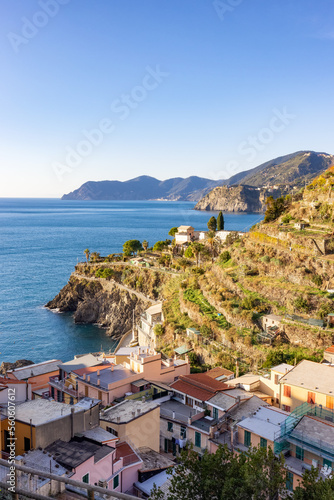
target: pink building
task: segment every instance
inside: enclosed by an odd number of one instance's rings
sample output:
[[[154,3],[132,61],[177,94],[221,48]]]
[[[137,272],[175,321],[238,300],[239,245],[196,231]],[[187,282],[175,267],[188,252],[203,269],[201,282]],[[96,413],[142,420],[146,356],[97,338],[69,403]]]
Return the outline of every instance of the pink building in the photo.
[[[75,480],[89,484],[120,492],[132,492],[133,483],[138,480],[138,471],[142,465],[142,461],[133,450],[130,445],[125,442],[117,443],[118,438],[99,427],[85,432],[81,435],[74,438],[68,443],[58,440],[46,448],[46,451],[52,454],[60,465],[72,473],[70,477]]]
[[[129,355],[128,362],[123,362],[123,365],[112,365],[108,368],[103,370],[96,367],[96,370],[88,374],[84,373],[77,378],[78,391],[79,397],[91,397],[101,400],[103,405],[106,406],[113,402],[116,398],[122,397],[127,393],[133,393],[133,383],[143,379],[147,381],[157,382],[169,384],[183,375],[188,375],[190,372],[190,365],[188,361],[174,359],[162,360],[161,354],[152,349],[145,347],[139,347]]]

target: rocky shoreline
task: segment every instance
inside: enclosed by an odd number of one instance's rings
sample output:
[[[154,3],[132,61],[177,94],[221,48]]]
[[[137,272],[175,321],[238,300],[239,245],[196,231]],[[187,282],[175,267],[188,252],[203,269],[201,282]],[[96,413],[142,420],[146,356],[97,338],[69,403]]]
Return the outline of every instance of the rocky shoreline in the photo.
[[[150,304],[148,301],[143,300],[135,294],[121,288],[115,283],[102,279],[94,279],[78,278],[77,276],[71,275],[68,283],[62,289],[55,298],[47,303],[46,307],[53,311],[62,312],[72,312],[75,323],[96,324],[106,329],[106,335],[118,339],[126,332],[132,328],[133,312],[137,321],[142,313]]]

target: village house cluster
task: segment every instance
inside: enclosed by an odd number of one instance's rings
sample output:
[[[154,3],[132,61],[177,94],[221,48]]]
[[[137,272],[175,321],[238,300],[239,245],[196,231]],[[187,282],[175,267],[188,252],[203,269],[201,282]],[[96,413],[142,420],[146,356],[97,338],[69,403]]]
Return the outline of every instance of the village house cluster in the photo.
[[[287,472],[286,489],[291,492],[298,484],[305,470],[316,467],[320,477],[331,477],[334,461],[334,346],[326,349],[322,364],[304,360],[294,366],[284,363],[274,367],[265,375],[248,374],[235,378],[234,373],[222,367],[216,367],[204,373],[191,374],[189,361],[186,354],[176,355],[170,359],[165,359],[151,346],[138,345],[133,347],[122,347],[113,354],[89,354],[76,357],[70,361],[52,360],[8,371],[0,380],[1,432],[1,458],[9,457],[8,412],[8,396],[15,388],[15,447],[16,463],[41,472],[47,470],[59,478],[67,478],[116,492],[127,493],[140,498],[148,498],[154,483],[167,489],[169,480],[166,471],[175,465],[175,459],[184,447],[191,445],[200,456],[206,451],[214,454],[219,445],[226,445],[237,454],[254,446],[269,447],[277,454],[284,453]],[[36,481],[31,481],[29,474],[18,470],[17,484],[23,489],[28,487],[38,494],[60,494],[68,486],[62,482],[37,476]],[[161,308],[153,306],[143,316],[137,339],[153,344],[150,334],[153,322],[161,321]],[[7,469],[0,465],[0,482],[5,480]]]

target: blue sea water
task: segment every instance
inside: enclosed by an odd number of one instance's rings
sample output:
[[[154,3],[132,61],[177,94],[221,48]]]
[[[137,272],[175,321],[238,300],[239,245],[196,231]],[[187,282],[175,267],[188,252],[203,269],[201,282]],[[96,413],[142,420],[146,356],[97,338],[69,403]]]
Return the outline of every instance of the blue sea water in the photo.
[[[141,201],[64,201],[56,199],[0,199],[0,361],[13,361],[24,358],[37,362],[54,358],[67,361],[77,354],[112,348],[115,342],[105,335],[105,331],[94,325],[75,325],[70,314],[56,314],[43,306],[55,296],[66,283],[77,262],[85,259],[83,251],[87,248],[105,255],[121,251],[123,242],[129,239],[148,240],[150,245],[160,239],[167,239],[170,227],[190,224],[198,230],[204,230],[211,213],[192,210],[195,204],[186,202]],[[262,219],[260,214],[225,214],[225,229],[247,231],[250,226]]]

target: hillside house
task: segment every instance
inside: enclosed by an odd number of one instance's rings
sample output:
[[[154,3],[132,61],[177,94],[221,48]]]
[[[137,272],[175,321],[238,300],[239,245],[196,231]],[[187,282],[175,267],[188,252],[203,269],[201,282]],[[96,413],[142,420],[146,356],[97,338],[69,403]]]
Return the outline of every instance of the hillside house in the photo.
[[[280,386],[280,402],[281,408],[287,411],[292,411],[303,403],[307,403],[321,405],[323,408],[334,409],[334,366],[326,364],[313,362],[308,360],[303,360],[289,371],[279,380]]]
[[[272,314],[268,314],[270,315],[266,315],[262,316],[262,326],[264,330],[268,330],[270,326],[271,327],[275,327],[279,328],[281,327],[281,323],[283,319],[283,317],[278,315]]]
[[[49,378],[53,376],[57,376],[59,369],[58,367],[61,362],[61,360],[52,359],[44,362],[13,369],[14,370],[8,370],[7,375],[8,378],[25,382],[31,386],[33,391],[34,392],[39,391],[47,393],[49,389]],[[32,392],[31,397],[35,398]],[[37,392],[37,397],[39,394]]]
[[[178,231],[175,235],[175,243],[178,245],[182,245],[186,243],[191,242],[195,240],[194,229],[192,226],[178,226]]]
[[[154,331],[154,327],[158,324],[162,324],[164,319],[162,309],[162,303],[158,303],[150,307],[144,311],[140,318],[140,322],[137,328],[137,339],[133,340],[136,340],[140,346],[156,347],[156,335]]]
[[[206,401],[219,392],[228,389],[228,387],[225,383],[218,381],[213,378],[208,376],[204,373],[200,373],[196,374],[192,374],[185,376],[181,376],[174,382],[170,386],[174,393],[174,398],[181,403],[200,411],[206,407]]]

